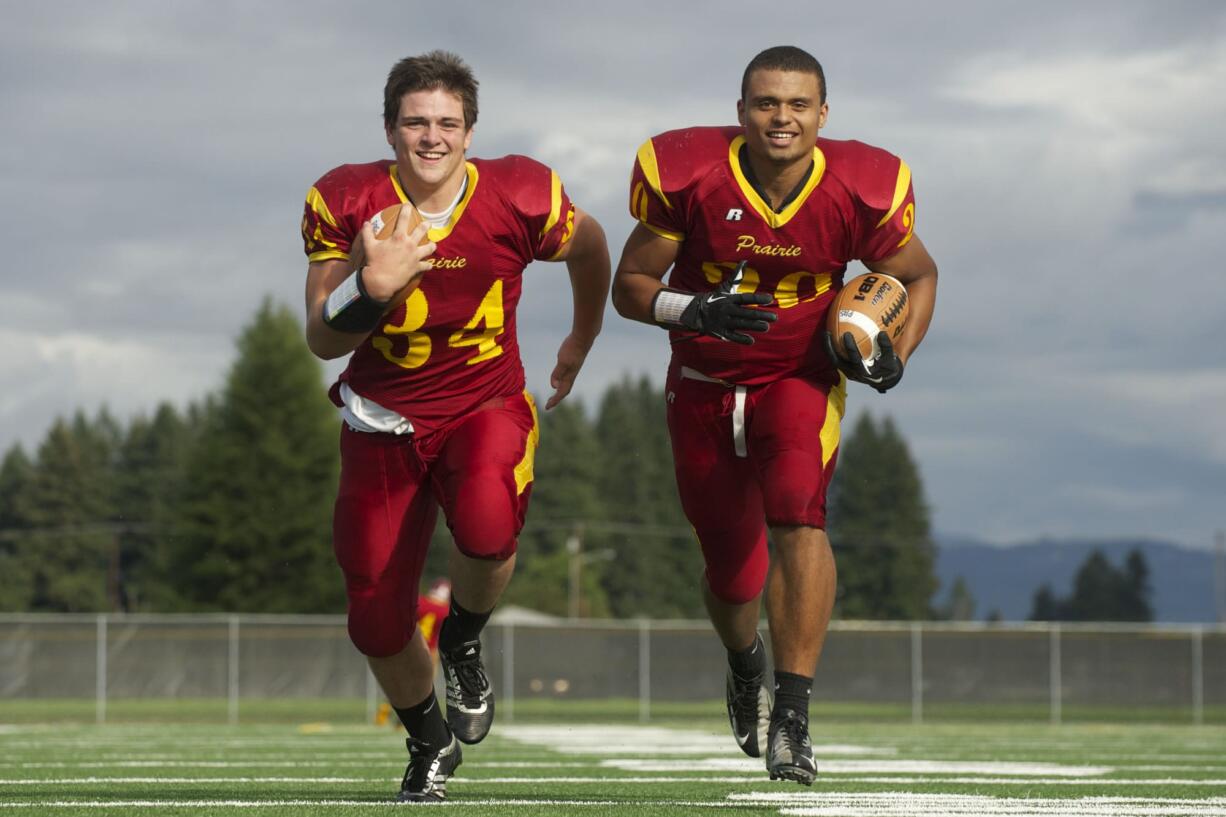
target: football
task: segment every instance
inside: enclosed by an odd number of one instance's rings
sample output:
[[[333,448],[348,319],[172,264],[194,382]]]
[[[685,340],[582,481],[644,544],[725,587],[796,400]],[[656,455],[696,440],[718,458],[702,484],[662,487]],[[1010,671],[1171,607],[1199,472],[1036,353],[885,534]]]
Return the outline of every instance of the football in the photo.
[[[842,355],[844,333],[850,332],[868,369],[879,355],[878,334],[884,330],[892,342],[896,341],[905,327],[909,310],[907,292],[901,282],[891,276],[878,273],[867,273],[847,281],[832,302],[827,319],[827,327],[834,337],[834,348]]]
[[[373,216],[370,221],[377,240],[384,240],[391,236],[401,209],[402,204],[393,204]],[[359,239],[352,244],[350,255],[350,270],[356,270],[363,265],[365,258],[364,243]],[[405,301],[420,282],[420,275],[413,279],[393,297],[389,303],[389,311]],[[411,232],[421,221],[421,217],[414,205],[408,204],[409,212],[409,224],[407,229]],[[422,238],[421,244],[426,244],[429,240],[428,235]]]

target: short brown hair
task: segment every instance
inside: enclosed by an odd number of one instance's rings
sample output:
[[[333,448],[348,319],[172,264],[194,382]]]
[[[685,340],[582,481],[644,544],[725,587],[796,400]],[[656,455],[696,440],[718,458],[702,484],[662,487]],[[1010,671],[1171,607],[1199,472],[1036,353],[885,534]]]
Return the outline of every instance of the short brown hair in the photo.
[[[809,53],[795,46],[776,46],[762,51],[751,60],[744,72],[742,82],[741,97],[744,102],[750,76],[755,70],[775,70],[814,74],[819,80],[821,105],[826,102],[826,81],[821,64]]]
[[[456,54],[441,50],[435,50],[425,54],[400,60],[389,72],[384,94],[384,116],[385,126],[389,131],[394,127],[399,115],[400,103],[404,94],[417,91],[442,89],[455,94],[462,102],[464,112],[465,130],[471,129],[477,120],[478,112],[478,83],[470,67]]]

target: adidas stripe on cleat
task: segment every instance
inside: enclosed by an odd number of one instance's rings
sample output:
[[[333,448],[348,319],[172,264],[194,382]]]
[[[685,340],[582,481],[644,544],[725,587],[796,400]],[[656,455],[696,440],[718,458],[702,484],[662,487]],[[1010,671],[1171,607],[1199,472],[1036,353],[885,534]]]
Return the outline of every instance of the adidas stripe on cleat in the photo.
[[[481,645],[478,639],[461,644],[453,650],[439,651],[446,687],[447,709],[447,722],[455,737],[463,743],[472,744],[480,742],[488,733],[492,725],[495,707],[494,695],[481,659]]]
[[[421,740],[408,738],[406,742],[410,757],[397,800],[401,802],[441,802],[446,800],[446,783],[463,760],[460,744],[453,735],[448,745],[440,749]]]

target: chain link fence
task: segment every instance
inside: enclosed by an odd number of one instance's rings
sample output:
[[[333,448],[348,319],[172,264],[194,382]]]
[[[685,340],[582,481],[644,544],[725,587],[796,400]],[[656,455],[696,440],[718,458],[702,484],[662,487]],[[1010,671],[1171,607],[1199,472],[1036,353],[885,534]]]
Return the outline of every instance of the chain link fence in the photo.
[[[1157,626],[834,622],[812,691],[817,711],[920,720],[953,718],[1128,719],[1226,723],[1226,626]],[[309,701],[336,701],[342,716],[374,713],[379,691],[361,656],[352,648],[342,616],[194,615],[0,615],[0,720],[65,717],[122,720],[143,708],[167,719],[192,716],[235,722],[277,709],[300,713]],[[500,718],[545,717],[577,707],[588,716],[650,719],[723,700],[724,652],[706,622],[562,620],[553,624],[493,622],[484,633],[486,665],[497,692]]]

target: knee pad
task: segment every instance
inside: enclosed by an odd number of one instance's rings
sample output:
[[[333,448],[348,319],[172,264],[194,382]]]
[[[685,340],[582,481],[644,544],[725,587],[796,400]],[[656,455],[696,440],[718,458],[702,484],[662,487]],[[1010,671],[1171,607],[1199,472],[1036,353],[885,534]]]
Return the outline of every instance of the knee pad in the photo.
[[[407,608],[395,599],[374,593],[354,594],[350,593],[348,615],[348,632],[353,645],[364,655],[376,658],[385,658],[397,654],[407,646],[412,637],[416,623],[413,617],[404,615],[404,609],[412,610],[416,603],[415,597],[409,600]]]
[[[718,536],[702,540],[704,557],[706,564],[705,574],[708,585],[713,595],[722,602],[729,604],[744,604],[754,599],[760,594],[765,583],[769,561],[764,531],[750,547],[734,547],[737,543],[722,540]]]
[[[523,524],[523,513],[530,487],[526,487],[522,494],[516,495],[513,485],[507,485],[499,472],[478,473],[470,475],[458,492],[447,519],[449,528],[461,553],[471,558],[502,560],[510,558],[517,550],[517,535]]]

